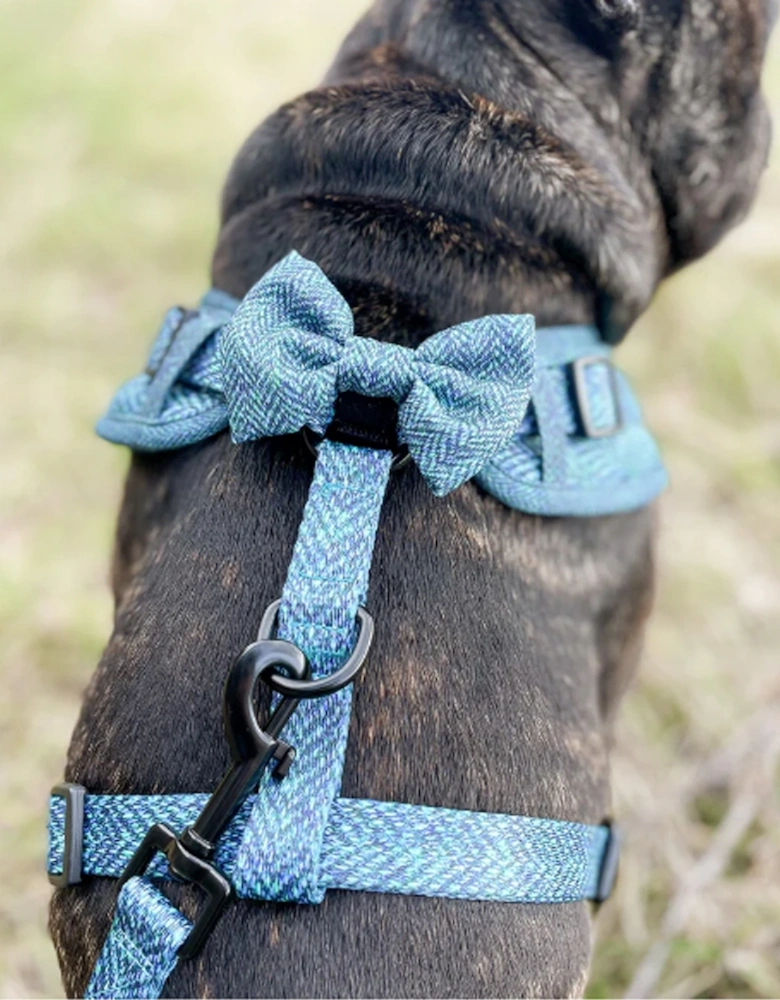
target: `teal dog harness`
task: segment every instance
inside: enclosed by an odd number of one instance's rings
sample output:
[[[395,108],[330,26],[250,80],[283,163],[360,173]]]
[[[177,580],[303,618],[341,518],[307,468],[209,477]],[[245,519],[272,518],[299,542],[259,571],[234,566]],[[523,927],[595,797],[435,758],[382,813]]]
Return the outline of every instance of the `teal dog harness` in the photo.
[[[557,902],[606,899],[614,882],[619,841],[611,826],[339,797],[350,720],[352,687],[369,651],[374,625],[365,607],[375,535],[390,470],[413,460],[435,495],[442,496],[471,479],[507,506],[538,515],[592,516],[633,510],[653,500],[667,483],[663,466],[627,381],[612,365],[608,349],[590,326],[535,329],[532,316],[489,316],[437,333],[415,350],[354,335],[351,308],[317,266],[293,253],[272,269],[240,302],[218,291],[208,292],[197,311],[169,311],[143,374],[123,385],[97,427],[101,436],[143,452],[191,446],[228,428],[235,443],[304,431],[317,457],[314,476],[281,599],[267,608],[257,637],[227,674],[223,711],[232,764],[213,795],[92,795],[74,783],[56,786],[50,804],[48,869],[55,886],[70,886],[86,875],[119,878],[121,886],[110,931],[86,992],[88,997],[158,997],[177,962],[199,951],[229,897],[318,904],[329,888],[507,902]],[[206,896],[194,923],[171,905],[160,886],[169,878],[197,884]],[[262,726],[254,711],[254,695],[260,681],[273,690],[270,714]]]

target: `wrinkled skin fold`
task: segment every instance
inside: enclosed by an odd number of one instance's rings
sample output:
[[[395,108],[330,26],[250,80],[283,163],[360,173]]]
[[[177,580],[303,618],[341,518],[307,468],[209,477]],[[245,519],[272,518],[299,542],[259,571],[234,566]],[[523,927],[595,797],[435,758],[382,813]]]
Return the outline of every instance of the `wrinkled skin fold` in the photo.
[[[768,153],[769,127],[759,88],[761,63],[773,13],[764,0],[543,0],[379,0],[348,37],[322,86],[280,108],[251,135],[233,163],[223,194],[221,229],[213,261],[213,284],[239,297],[291,248],[316,261],[352,305],[358,334],[414,345],[440,329],[491,312],[533,312],[539,325],[596,321],[610,342],[622,338],[663,277],[709,250],[748,209]],[[368,604],[378,623],[375,649],[357,687],[343,789],[345,795],[598,822],[609,812],[608,754],[611,719],[636,667],[643,625],[652,601],[654,510],[597,519],[536,518],[506,509],[471,483],[437,501],[412,469],[392,479],[379,531]],[[232,660],[254,635],[263,610],[281,591],[311,477],[312,459],[297,437],[233,446],[225,434],[180,452],[133,457],[119,520],[113,575],[116,609],[114,631],[89,687],[68,755],[66,777],[96,793],[205,791],[214,787],[229,761],[221,726],[221,687]],[[319,908],[240,902],[227,910],[199,959],[179,966],[165,988],[169,996],[571,996],[584,990],[591,948],[588,904],[513,905],[333,892]],[[50,924],[69,996],[82,994],[108,928],[117,885],[93,879],[54,894]],[[165,890],[191,918],[198,904],[195,891],[173,886]]]

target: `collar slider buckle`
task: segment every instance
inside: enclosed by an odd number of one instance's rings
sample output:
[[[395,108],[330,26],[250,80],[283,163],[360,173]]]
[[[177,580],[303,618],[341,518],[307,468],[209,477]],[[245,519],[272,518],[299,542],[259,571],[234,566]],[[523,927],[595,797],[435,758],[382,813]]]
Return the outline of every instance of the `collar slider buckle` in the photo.
[[[619,829],[608,819],[603,825],[607,827],[607,838],[601,861],[594,898],[594,902],[599,906],[608,899],[614,888],[617,878],[619,863],[621,843],[621,837]]]
[[[620,403],[618,379],[616,370],[609,357],[597,354],[577,358],[572,364],[573,384],[577,410],[583,433],[589,438],[609,437],[614,435],[624,426]],[[594,372],[599,369],[603,369],[599,383],[595,384],[588,378],[588,371]],[[607,409],[609,414],[597,414],[597,407],[602,410]]]

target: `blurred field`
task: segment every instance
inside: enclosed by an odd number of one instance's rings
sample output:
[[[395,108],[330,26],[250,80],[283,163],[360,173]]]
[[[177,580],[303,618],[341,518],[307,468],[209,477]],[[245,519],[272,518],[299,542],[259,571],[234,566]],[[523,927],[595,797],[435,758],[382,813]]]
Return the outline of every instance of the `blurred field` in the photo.
[[[193,302],[206,285],[220,183],[239,143],[266,111],[315,83],[364,0],[109,0],[0,0],[0,328],[4,350],[0,374],[0,541],[0,628],[4,696],[0,713],[0,871],[0,994],[9,998],[62,995],[54,955],[45,932],[44,817],[48,787],[58,778],[82,691],[109,631],[108,561],[126,454],[95,439],[91,426],[119,380],[137,370],[161,314],[174,301]],[[674,484],[663,501],[659,594],[639,684],[624,705],[614,763],[616,807],[628,840],[617,898],[600,913],[591,996],[780,997],[780,670],[780,156],[776,153],[751,220],[709,259],[668,284],[621,354],[640,387],[649,419],[662,441]],[[767,70],[767,88],[780,121],[780,37]]]

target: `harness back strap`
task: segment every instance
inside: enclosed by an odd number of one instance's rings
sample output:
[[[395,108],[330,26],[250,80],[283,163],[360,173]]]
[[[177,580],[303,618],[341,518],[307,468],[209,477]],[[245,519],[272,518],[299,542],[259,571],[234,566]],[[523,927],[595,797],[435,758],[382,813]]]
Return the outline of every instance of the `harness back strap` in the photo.
[[[307,654],[315,677],[331,674],[344,662],[355,644],[357,612],[366,601],[369,571],[380,510],[392,459],[390,451],[376,451],[325,440],[320,446],[314,476],[283,593],[279,616],[279,637],[292,641]],[[280,901],[321,902],[326,892],[320,877],[322,843],[332,804],[339,793],[350,722],[352,685],[326,697],[304,701],[285,728],[285,740],[295,746],[296,760],[285,780],[276,782],[267,771],[247,821],[237,853],[231,882],[239,894]]]

